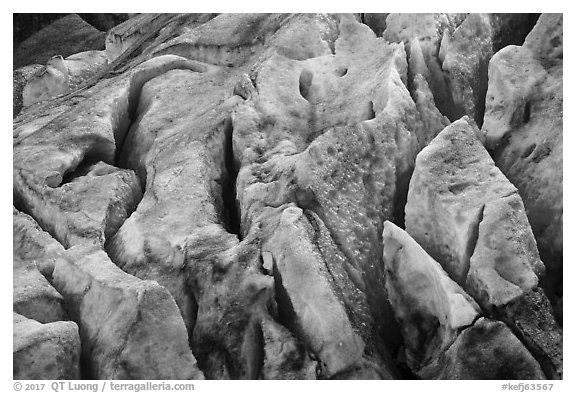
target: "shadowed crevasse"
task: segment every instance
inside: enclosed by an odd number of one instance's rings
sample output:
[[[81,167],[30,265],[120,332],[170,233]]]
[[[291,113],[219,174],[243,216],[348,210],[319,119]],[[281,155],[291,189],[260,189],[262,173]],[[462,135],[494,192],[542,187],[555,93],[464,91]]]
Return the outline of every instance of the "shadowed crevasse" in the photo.
[[[225,179],[221,185],[222,189],[223,211],[223,221],[228,232],[237,235],[241,241],[240,222],[240,214],[238,208],[238,204],[236,196],[236,182],[239,166],[234,157],[232,138],[233,134],[233,129],[232,120],[229,118],[225,120],[224,132],[225,134],[224,159],[226,172],[223,177]]]

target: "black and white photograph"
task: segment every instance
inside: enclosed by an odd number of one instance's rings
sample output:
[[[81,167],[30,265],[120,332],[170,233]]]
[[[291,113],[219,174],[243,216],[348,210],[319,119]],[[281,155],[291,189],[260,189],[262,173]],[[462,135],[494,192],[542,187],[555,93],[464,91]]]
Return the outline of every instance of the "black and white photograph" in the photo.
[[[563,354],[563,12],[511,12],[273,13],[263,12],[91,13],[13,12],[12,277],[12,374],[5,391],[212,391],[210,380],[382,380],[365,391],[398,391],[387,380],[429,381],[417,391],[434,390],[433,380],[493,380],[490,391],[564,391]],[[297,389],[308,391],[323,389],[316,381]],[[366,8],[387,11],[386,2]],[[195,4],[185,4],[184,11],[195,11]],[[470,382],[458,391],[474,389]],[[323,4],[326,12],[339,7]]]

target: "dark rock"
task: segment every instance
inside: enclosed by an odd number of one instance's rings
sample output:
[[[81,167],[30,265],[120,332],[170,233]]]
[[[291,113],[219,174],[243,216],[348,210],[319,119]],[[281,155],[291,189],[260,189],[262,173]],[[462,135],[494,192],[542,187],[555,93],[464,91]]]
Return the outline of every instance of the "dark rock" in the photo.
[[[493,52],[496,53],[501,49],[509,45],[522,45],[526,37],[530,32],[538,20],[540,14],[531,13],[527,14],[521,13],[496,13],[490,15],[491,19],[491,23],[494,31],[493,44]]]
[[[548,379],[563,379],[563,335],[562,330],[558,325],[555,320],[550,302],[541,289],[537,289],[526,294],[515,301],[496,311],[496,315],[507,324],[524,343],[541,365]]]
[[[387,13],[365,13],[361,14],[362,22],[369,26],[376,35],[377,37],[381,37],[386,29],[386,19],[389,14]]]
[[[132,14],[124,13],[80,13],[79,16],[84,20],[97,29],[101,31],[107,31],[119,24],[129,19]]]
[[[50,13],[13,13],[13,47],[15,47],[21,42],[39,30],[68,14]]]
[[[438,361],[436,365],[430,367],[421,373],[424,378],[470,380],[498,379],[503,380],[541,380],[546,379],[539,364],[505,324],[501,322],[480,318],[473,326],[466,329],[460,334],[454,343]]]
[[[268,320],[263,320],[261,324],[265,351],[261,378],[266,380],[291,379],[299,380],[304,379],[316,379],[316,372],[317,364],[310,356],[303,343],[295,338],[286,328],[270,319]]]
[[[56,55],[60,55],[64,57],[80,52],[91,50],[100,50],[104,48],[105,33],[101,32],[90,25],[83,20],[76,14],[68,14],[40,30],[19,44],[14,50],[13,68],[15,69],[30,64],[45,64],[52,57]]]

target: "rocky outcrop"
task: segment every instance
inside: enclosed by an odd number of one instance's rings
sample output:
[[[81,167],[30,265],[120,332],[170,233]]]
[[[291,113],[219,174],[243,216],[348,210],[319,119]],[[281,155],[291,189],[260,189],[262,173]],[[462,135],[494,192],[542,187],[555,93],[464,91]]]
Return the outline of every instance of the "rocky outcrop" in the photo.
[[[81,377],[86,378],[127,379],[277,379],[536,378],[561,376],[561,331],[550,317],[551,304],[542,301],[537,280],[546,276],[522,199],[515,186],[500,172],[483,145],[487,137],[474,125],[482,120],[488,61],[496,47],[521,38],[531,29],[529,17],[481,14],[140,14],[110,30],[105,50],[82,52],[53,59],[41,74],[19,73],[15,82],[25,107],[14,120],[13,159],[15,310],[46,323],[69,317],[77,326],[81,344]],[[534,53],[549,53],[547,46],[530,39]],[[470,116],[450,125],[464,113]]]
[[[74,322],[66,321],[61,321],[43,324],[13,312],[13,373],[14,379],[23,380],[34,379],[61,380],[80,379],[80,351],[81,345],[77,326]]]
[[[487,139],[487,146],[492,152],[496,164],[518,189],[523,201],[541,256],[547,267],[548,273],[545,287],[554,302],[562,294],[563,228],[563,181],[562,176],[563,158],[563,111],[562,14],[543,14],[522,46],[508,46],[496,53],[490,62],[488,94],[486,100],[486,112],[482,129]]]

